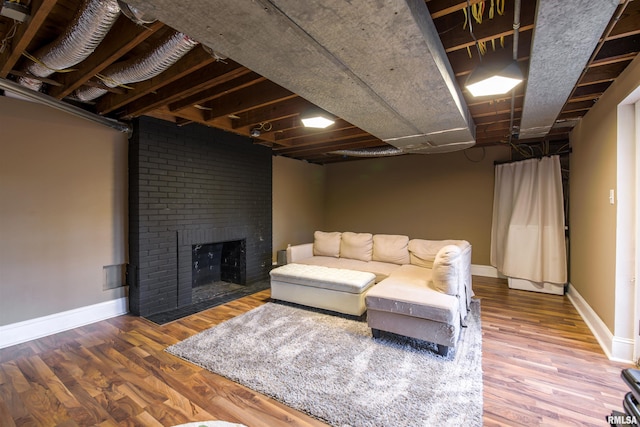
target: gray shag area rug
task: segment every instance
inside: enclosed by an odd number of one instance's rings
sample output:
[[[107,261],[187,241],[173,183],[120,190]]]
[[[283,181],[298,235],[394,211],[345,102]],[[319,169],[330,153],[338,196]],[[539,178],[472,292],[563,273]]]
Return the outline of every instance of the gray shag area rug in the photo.
[[[483,409],[481,353],[482,343],[479,301],[473,301],[467,328],[463,328],[458,346],[445,357],[438,356],[432,344],[391,334],[383,334],[380,339],[373,339],[365,321],[328,314],[324,312],[278,303],[268,303],[167,348],[168,352],[259,392],[334,426],[417,426],[452,425],[481,426]]]

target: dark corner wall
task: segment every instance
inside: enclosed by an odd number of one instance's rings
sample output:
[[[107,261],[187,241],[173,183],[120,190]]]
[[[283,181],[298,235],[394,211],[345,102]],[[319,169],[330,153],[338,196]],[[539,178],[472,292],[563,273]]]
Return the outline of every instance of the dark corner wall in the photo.
[[[199,125],[178,126],[168,122],[144,117],[136,120],[129,147],[129,210],[130,260],[128,272],[130,310],[133,314],[146,316],[188,305],[191,301],[191,246],[197,244],[246,239],[246,283],[267,279],[272,260],[272,157],[270,148],[253,144],[248,138]]]

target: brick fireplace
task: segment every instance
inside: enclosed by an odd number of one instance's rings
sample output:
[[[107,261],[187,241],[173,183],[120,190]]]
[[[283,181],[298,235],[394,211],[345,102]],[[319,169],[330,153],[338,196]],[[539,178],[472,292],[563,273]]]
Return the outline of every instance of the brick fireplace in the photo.
[[[147,316],[191,305],[191,291],[193,283],[193,251],[196,246],[213,245],[213,255],[216,245],[226,242],[241,242],[238,255],[242,261],[235,261],[235,273],[243,285],[267,279],[271,263],[271,149],[255,145],[247,138],[199,125],[178,126],[161,120],[143,117],[135,121],[129,155],[129,210],[130,260],[128,272],[130,311],[136,315]]]

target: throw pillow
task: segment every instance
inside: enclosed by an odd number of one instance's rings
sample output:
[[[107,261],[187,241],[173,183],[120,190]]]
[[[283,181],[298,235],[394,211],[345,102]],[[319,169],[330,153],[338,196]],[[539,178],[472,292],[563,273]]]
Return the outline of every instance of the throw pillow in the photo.
[[[389,235],[377,234],[373,236],[373,252],[372,259],[375,261],[385,262],[403,265],[404,264],[409,264],[410,259],[408,247],[409,241],[408,236],[398,235]]]
[[[444,245],[460,245],[464,249],[469,245],[468,242],[461,240],[437,240],[411,239],[408,246],[410,257],[410,263],[417,266],[428,268],[433,268],[433,263],[438,252]]]
[[[439,291],[454,296],[458,294],[458,269],[454,267],[461,254],[461,249],[455,245],[446,245],[439,250],[433,263],[432,276],[432,280],[435,288]]]
[[[341,232],[329,232],[315,231],[314,236],[313,255],[318,256],[339,257],[340,255]]]
[[[340,257],[364,261],[371,261],[372,259],[373,243],[372,234],[368,233],[343,232],[342,234],[340,248]]]

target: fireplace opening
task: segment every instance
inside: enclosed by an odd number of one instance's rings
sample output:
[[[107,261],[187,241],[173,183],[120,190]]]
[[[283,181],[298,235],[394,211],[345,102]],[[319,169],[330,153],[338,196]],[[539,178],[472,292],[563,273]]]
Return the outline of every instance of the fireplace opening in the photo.
[[[206,243],[192,245],[192,280],[193,302],[199,302],[210,297],[215,297],[230,291],[237,290],[239,286],[244,286],[246,282],[246,239],[230,241]]]

